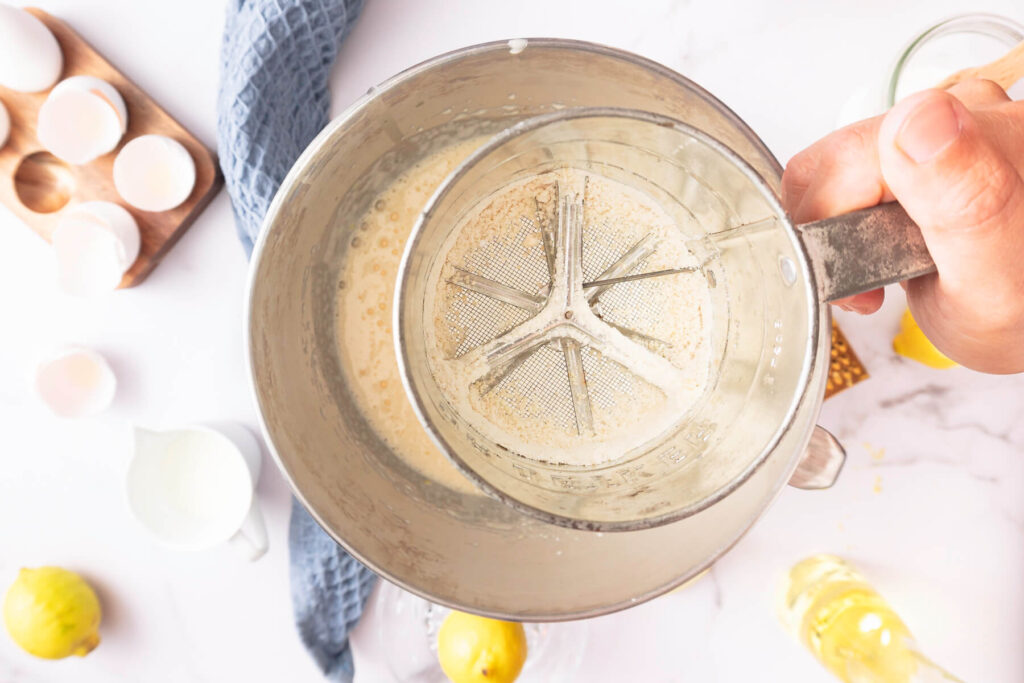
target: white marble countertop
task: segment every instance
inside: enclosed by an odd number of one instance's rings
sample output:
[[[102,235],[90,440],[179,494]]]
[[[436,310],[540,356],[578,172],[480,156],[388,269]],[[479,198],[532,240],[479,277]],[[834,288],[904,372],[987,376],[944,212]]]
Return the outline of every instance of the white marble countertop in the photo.
[[[270,554],[251,566],[227,549],[179,555],[155,546],[126,515],[118,474],[127,446],[127,424],[172,425],[201,420],[233,419],[256,424],[244,371],[241,331],[245,260],[236,240],[227,196],[222,192],[144,285],[94,302],[72,300],[55,291],[51,252],[43,241],[0,208],[0,435],[0,582],[5,587],[18,567],[55,564],[79,570],[97,585],[106,613],[102,644],[90,657],[58,662],[35,661],[0,635],[0,682],[321,681],[290,621],[286,540],[290,492],[273,465],[266,467],[259,488],[272,538]],[[826,681],[824,670],[782,632],[773,614],[773,581],[790,564],[815,551],[839,552],[859,564],[904,616],[929,654],[968,681],[1015,683],[1024,679],[1024,388],[1024,377],[988,377],[959,369],[939,373],[894,357],[888,346],[902,306],[898,290],[881,314],[865,319],[841,315],[840,321],[873,378],[827,403],[821,421],[846,443],[850,459],[836,487],[822,492],[787,491],[749,535],[703,579],[681,592],[594,622],[579,681]],[[1019,1],[891,0],[720,3],[714,0],[623,2],[367,0],[366,12],[343,49],[332,81],[336,112],[382,78],[436,53],[484,40],[541,35],[581,38],[629,49],[667,64],[704,85],[745,118],[783,161],[831,128],[851,89],[884,71],[901,44],[932,21],[959,11],[984,9],[1024,19]],[[38,0],[41,6],[67,21],[202,139],[214,145],[218,55],[224,3],[196,0],[173,2]],[[57,421],[32,400],[25,377],[34,359],[48,348],[69,342],[91,345],[108,356],[122,382],[113,408],[95,421]],[[355,637],[359,681],[389,681],[374,650],[373,623],[362,623]]]

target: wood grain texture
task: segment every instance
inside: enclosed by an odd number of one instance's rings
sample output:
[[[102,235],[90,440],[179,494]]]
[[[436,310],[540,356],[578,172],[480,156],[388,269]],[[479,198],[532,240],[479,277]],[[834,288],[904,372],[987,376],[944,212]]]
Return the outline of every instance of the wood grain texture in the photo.
[[[78,203],[95,200],[114,201],[129,210],[138,223],[141,235],[140,255],[121,281],[120,287],[134,286],[145,278],[209,203],[223,184],[215,155],[131,81],[99,54],[67,25],[37,8],[27,8],[29,12],[41,20],[55,36],[63,52],[64,62],[61,80],[76,75],[89,75],[105,80],[115,87],[125,100],[128,113],[128,130],[115,150],[87,164],[78,166],[65,164],[46,152],[37,139],[36,128],[38,112],[49,92],[23,93],[0,87],[0,98],[11,115],[11,138],[0,150],[0,201],[47,241],[64,211]],[[118,194],[113,182],[112,169],[117,152],[130,140],[142,134],[161,134],[175,139],[188,150],[196,165],[196,183],[190,196],[179,207],[163,212],[147,212],[128,205]]]
[[[942,89],[946,89],[962,81],[975,78],[990,80],[996,83],[1006,91],[1018,81],[1024,78],[1024,42],[1022,42],[998,59],[982,66],[969,68],[959,71],[948,77],[935,87]]]

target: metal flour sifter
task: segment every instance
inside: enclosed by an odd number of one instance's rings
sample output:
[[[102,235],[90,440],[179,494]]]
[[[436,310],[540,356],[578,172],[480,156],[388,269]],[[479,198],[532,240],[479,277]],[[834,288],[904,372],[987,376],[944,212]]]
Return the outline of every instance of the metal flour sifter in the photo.
[[[407,392],[422,423],[446,455],[480,487],[514,507],[555,524],[598,530],[638,529],[674,521],[709,506],[743,482],[779,441],[810,378],[819,303],[933,270],[918,229],[895,204],[803,226],[793,226],[762,179],[728,148],[703,132],[670,118],[634,110],[579,108],[527,120],[494,138],[450,175],[424,211],[406,247],[396,290],[395,325],[397,350]]]

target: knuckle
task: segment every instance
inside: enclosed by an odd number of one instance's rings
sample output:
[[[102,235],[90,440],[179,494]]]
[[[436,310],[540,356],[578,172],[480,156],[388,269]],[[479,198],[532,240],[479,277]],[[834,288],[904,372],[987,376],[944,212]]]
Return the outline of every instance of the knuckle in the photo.
[[[977,88],[979,93],[988,98],[994,101],[1005,101],[1010,99],[1007,94],[1004,88],[994,81],[987,79],[973,79],[974,88]]]
[[[789,185],[800,186],[805,185],[809,178],[813,176],[817,166],[817,161],[816,156],[812,154],[810,150],[804,150],[791,158],[784,168],[783,177],[783,186]]]
[[[838,130],[830,136],[826,155],[830,164],[834,166],[847,166],[862,163],[867,158],[872,158],[877,144],[874,135],[869,135],[867,130],[860,126],[852,126]]]
[[[809,186],[817,167],[817,159],[806,150],[797,154],[786,164],[782,178],[782,199],[786,209],[795,208],[789,205],[798,200],[803,193]]]
[[[877,144],[874,133],[864,121],[835,131],[810,147],[794,156],[785,167],[784,182],[788,176],[791,183],[806,184],[821,170],[856,162],[862,162],[866,158],[874,157]]]
[[[1004,154],[1020,168],[1024,170],[1024,100],[1015,101],[1011,100],[993,107],[986,117],[990,122],[992,136],[1005,144]]]
[[[968,106],[975,104],[986,104],[1006,101],[1010,99],[1004,89],[992,80],[977,78],[971,78],[956,85],[949,91],[954,95],[964,104]]]
[[[966,227],[984,227],[1005,217],[1007,209],[1017,192],[1021,190],[1020,178],[1012,167],[998,159],[989,157],[976,163],[965,173],[947,198]]]
[[[782,196],[784,207],[791,211],[796,208],[793,204],[805,205],[809,199],[819,199],[823,192],[829,194],[826,188],[833,189],[850,185],[863,189],[854,194],[870,195],[870,199],[857,198],[849,210],[876,203],[881,194],[878,170],[877,130],[882,118],[876,117],[847,126],[832,133],[796,155],[787,163],[782,180]]]

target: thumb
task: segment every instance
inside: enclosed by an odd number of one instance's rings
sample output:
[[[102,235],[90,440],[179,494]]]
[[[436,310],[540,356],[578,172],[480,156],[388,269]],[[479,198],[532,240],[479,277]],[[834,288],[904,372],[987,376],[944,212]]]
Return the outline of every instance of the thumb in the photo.
[[[1024,214],[1024,183],[1014,167],[986,137],[983,120],[976,119],[954,96],[941,91],[932,90],[918,93],[901,102],[886,115],[879,129],[879,161],[883,177],[893,194],[921,228],[941,277],[952,284],[978,274],[980,269],[992,271],[993,258],[997,261],[1013,242]],[[980,284],[970,279],[972,287]]]
[[[1019,265],[1024,254],[1024,182],[1013,165],[991,141],[998,137],[986,128],[998,125],[998,119],[986,119],[984,111],[973,115],[959,100],[944,91],[930,90],[912,95],[895,106],[883,119],[878,135],[880,168],[886,184],[911,217],[919,224],[939,274],[911,282],[908,286],[912,309],[923,318],[922,326],[941,349],[943,340],[955,348],[964,331],[949,329],[950,322],[973,327],[971,334],[1007,331],[998,329],[1008,321],[998,319],[998,311],[1015,311],[1019,306],[1020,290]],[[979,307],[991,313],[979,320]]]

